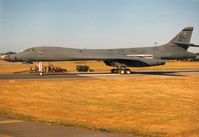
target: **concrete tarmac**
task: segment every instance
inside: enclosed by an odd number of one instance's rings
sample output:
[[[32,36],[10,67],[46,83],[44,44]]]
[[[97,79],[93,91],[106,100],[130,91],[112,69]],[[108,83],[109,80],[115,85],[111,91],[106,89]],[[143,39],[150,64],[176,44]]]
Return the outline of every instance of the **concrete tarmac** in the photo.
[[[113,133],[108,133],[97,131],[93,131],[85,129],[69,127],[61,126],[57,125],[53,125],[45,123],[34,122],[30,122],[19,120],[12,119],[8,118],[1,118],[0,116],[0,137],[136,137],[132,135],[128,135]]]
[[[45,74],[41,76],[39,74],[35,73],[13,73],[9,74],[0,74],[0,80],[46,80],[61,79],[65,79],[69,80],[76,79],[76,80],[83,79],[93,79],[86,76],[80,76],[76,74],[62,73],[51,73]]]
[[[109,72],[96,72],[80,73],[76,72],[60,73],[48,73],[41,76],[37,73],[16,73],[4,74],[0,74],[0,81],[15,80],[24,80],[22,81],[37,80],[88,80],[107,79],[111,79],[109,80],[118,79],[130,79],[144,77],[184,77],[188,76],[195,77],[199,77],[199,69],[197,70],[166,70],[140,71],[136,71],[129,75],[112,74]]]

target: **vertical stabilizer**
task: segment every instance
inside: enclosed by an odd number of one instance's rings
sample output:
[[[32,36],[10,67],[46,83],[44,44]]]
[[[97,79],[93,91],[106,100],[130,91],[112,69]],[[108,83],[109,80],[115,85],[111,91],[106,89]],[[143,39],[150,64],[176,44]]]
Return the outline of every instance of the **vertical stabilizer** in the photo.
[[[190,41],[193,30],[193,27],[187,27],[185,28],[172,39],[169,43],[189,43]]]

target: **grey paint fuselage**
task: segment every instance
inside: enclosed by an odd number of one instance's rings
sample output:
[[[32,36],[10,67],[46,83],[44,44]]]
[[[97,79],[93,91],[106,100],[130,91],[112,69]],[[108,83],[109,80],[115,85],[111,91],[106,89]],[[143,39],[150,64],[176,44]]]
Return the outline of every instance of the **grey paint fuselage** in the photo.
[[[54,47],[39,47],[31,48],[26,51],[17,54],[17,59],[23,61],[25,56],[25,59],[32,61],[64,61],[85,60],[98,60],[113,59],[117,58],[126,57],[130,55],[139,54],[148,54],[153,55],[153,58],[158,59],[182,59],[191,58],[195,57],[195,54],[188,52],[185,50],[176,46],[168,47],[170,46],[164,45],[166,46],[150,47],[136,48],[116,49],[74,49],[70,48]]]
[[[193,27],[186,27],[179,33],[170,41],[166,44],[161,46],[152,47],[132,48],[110,49],[77,49],[57,47],[38,47],[30,48],[21,52],[3,57],[3,60],[16,62],[19,61],[26,63],[38,62],[45,61],[67,61],[90,60],[103,60],[106,65],[111,66],[140,67],[144,67],[148,66],[161,65],[165,64],[164,60],[175,59],[182,59],[195,58],[196,55],[187,51],[187,49],[191,46],[199,47],[199,46],[189,43],[191,38],[192,30],[193,32]]]

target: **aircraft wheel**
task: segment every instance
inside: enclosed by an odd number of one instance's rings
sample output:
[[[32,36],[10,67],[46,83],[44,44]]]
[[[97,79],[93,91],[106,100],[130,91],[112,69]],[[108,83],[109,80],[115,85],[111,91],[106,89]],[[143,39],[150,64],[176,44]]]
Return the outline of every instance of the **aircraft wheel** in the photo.
[[[130,69],[126,69],[125,72],[127,74],[131,74],[131,73]]]
[[[114,69],[111,69],[111,73],[114,73]]]
[[[125,69],[124,71],[123,69],[118,72],[123,75],[124,73],[125,75]]]
[[[112,68],[111,73],[118,74],[131,74],[131,70],[129,69],[113,69]]]
[[[112,68],[111,73],[117,74],[118,73],[118,69],[113,69]]]

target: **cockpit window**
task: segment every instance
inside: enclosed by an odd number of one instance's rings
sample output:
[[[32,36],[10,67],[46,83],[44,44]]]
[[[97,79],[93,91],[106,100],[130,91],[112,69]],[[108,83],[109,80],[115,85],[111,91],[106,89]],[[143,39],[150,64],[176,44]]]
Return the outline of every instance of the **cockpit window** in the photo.
[[[26,52],[35,51],[35,49],[34,48],[30,48],[23,51]]]
[[[24,52],[29,52],[30,50],[31,49],[28,49],[24,50]]]

